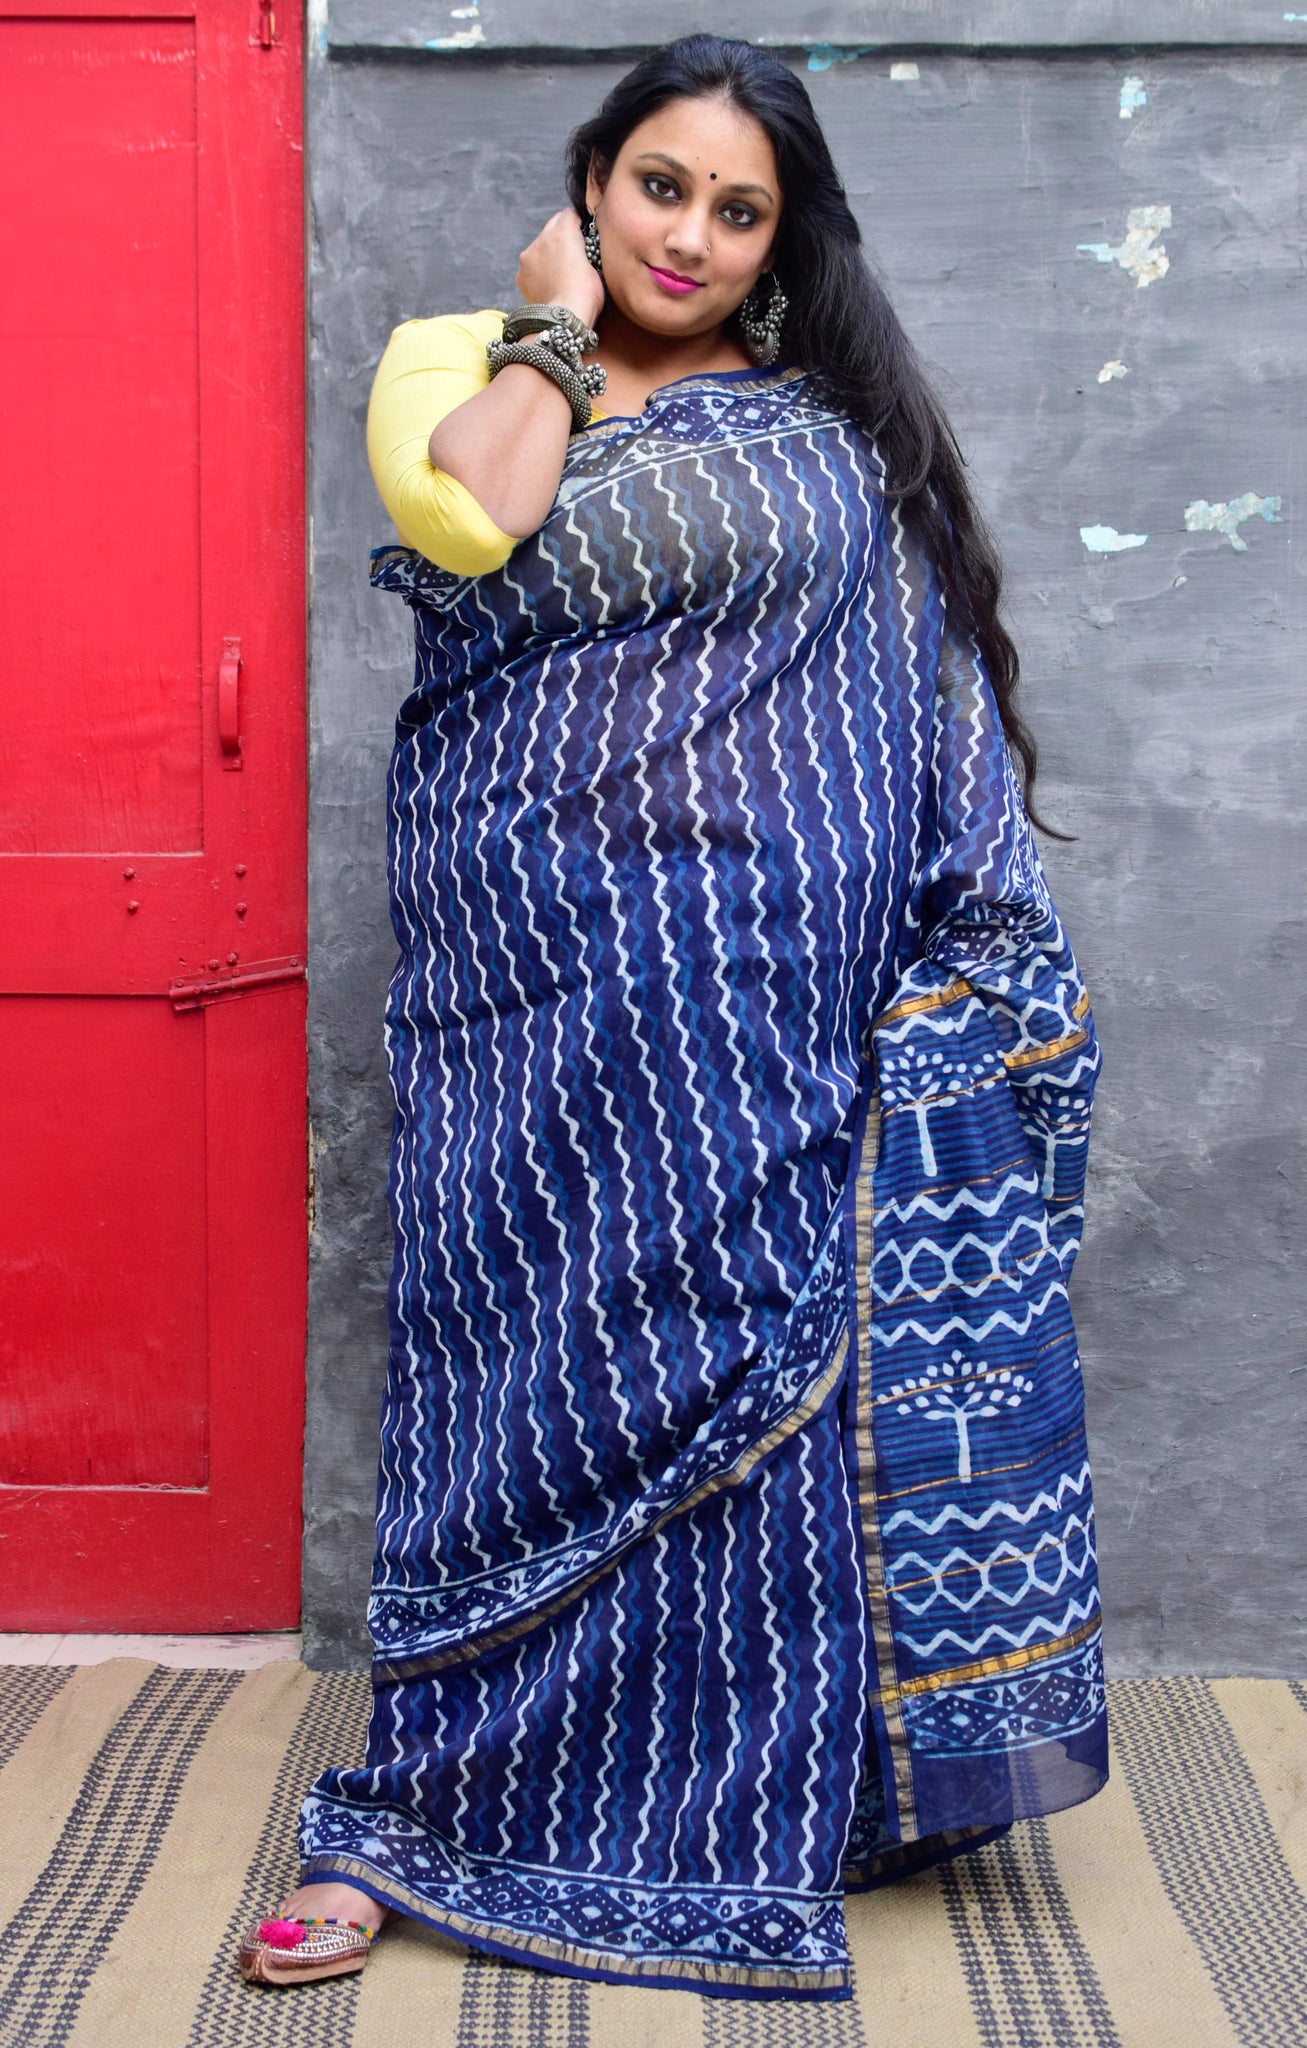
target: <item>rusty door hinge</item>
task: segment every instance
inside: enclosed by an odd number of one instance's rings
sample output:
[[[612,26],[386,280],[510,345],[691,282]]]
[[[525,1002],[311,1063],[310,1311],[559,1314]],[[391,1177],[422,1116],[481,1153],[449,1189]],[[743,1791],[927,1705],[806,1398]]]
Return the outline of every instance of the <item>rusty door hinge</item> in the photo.
[[[177,977],[169,985],[169,995],[176,1011],[192,1010],[250,991],[306,979],[306,965],[299,957],[291,956],[287,958],[255,962],[224,975],[198,975]]]

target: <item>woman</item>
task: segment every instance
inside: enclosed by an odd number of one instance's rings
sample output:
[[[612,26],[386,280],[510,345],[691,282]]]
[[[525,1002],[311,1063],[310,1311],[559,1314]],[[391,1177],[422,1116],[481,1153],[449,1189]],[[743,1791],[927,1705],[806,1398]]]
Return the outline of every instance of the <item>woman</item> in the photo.
[[[958,1853],[1099,1789],[1107,1766],[1083,1403],[1065,1284],[1077,1241],[1095,1047],[1087,999],[1045,889],[1024,806],[1035,755],[1011,702],[1018,663],[996,612],[999,578],[946,423],[877,284],[803,86],[755,47],[697,35],[643,59],[571,141],[568,208],[525,251],[516,282],[529,310],[414,322],[397,330],[378,373],[369,428],[374,469],[405,546],[379,550],[372,580],[413,607],[418,682],[400,712],[390,788],[392,908],[401,951],[387,1018],[397,1112],[390,1191],[396,1238],[374,1599],[375,1703],[364,1767],[325,1770],[303,1806],[301,1888],[245,1940],[246,1974],[276,1983],[359,1967],[387,1910],[410,1914],[481,1948],[558,1971],[744,1996],[848,1996],[841,1895]]]

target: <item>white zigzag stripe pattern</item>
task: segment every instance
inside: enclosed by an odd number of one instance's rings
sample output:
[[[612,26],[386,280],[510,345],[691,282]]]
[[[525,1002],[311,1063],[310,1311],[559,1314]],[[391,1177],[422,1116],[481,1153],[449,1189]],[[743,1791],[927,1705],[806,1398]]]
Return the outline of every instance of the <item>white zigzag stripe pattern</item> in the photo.
[[[1035,1616],[1023,1629],[1014,1630],[998,1623],[991,1624],[974,1637],[966,1637],[952,1629],[944,1629],[924,1642],[903,1631],[900,1639],[920,1657],[935,1657],[943,1648],[961,1658],[973,1658],[1001,1643],[1011,1650],[1025,1648],[1040,1638],[1053,1641],[1070,1634],[1073,1628],[1099,1612],[1099,1596],[1095,1586],[1082,1602],[1072,1600],[1058,1616]]]
[[[900,1605],[917,1617],[941,1600],[963,1612],[971,1612],[985,1599],[993,1599],[1010,1608],[1022,1603],[1032,1591],[1059,1593],[1069,1577],[1081,1581],[1096,1563],[1091,1514],[1084,1518],[1071,1516],[1060,1531],[1043,1529],[1032,1550],[1024,1550],[1007,1538],[981,1559],[958,1546],[933,1561],[916,1551],[899,1552],[894,1561],[891,1583]],[[944,1582],[950,1578],[975,1579],[968,1592]],[[1071,1556],[1072,1539],[1078,1538],[1079,1558]],[[924,1581],[931,1589],[923,1594],[918,1589]]]
[[[1090,1471],[1087,1461],[1076,1474],[1062,1474],[1055,1493],[1040,1491],[1029,1502],[1019,1506],[1006,1500],[995,1500],[978,1514],[969,1513],[959,1502],[950,1501],[934,1516],[922,1516],[915,1510],[901,1509],[890,1515],[884,1527],[889,1536],[909,1528],[925,1536],[936,1535],[954,1522],[971,1531],[982,1530],[1000,1518],[1025,1526],[1037,1518],[1060,1512],[1068,1496],[1086,1497],[1090,1481]]]

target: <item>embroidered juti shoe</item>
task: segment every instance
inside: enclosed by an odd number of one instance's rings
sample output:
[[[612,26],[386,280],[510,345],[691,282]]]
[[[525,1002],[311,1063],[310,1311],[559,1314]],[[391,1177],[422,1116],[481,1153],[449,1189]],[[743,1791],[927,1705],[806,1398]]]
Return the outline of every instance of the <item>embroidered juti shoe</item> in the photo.
[[[364,1967],[375,1938],[374,1930],[361,1923],[325,1918],[280,1917],[254,1923],[243,1937],[238,1953],[238,1967],[247,1982],[281,1986],[357,1972]]]

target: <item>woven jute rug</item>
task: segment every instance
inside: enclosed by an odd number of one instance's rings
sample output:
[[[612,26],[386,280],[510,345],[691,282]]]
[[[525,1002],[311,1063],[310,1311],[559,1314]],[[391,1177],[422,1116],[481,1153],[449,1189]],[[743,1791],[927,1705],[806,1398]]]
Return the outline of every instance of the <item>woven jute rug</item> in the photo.
[[[1303,2048],[1307,2041],[1307,1686],[1262,1680],[1117,1682],[1111,1689],[1115,1752],[1110,1787],[1084,1808],[1020,1827],[1002,1842],[935,1872],[848,1902],[857,1996],[842,2006],[718,2001],[687,1992],[590,1985],[479,1957],[406,1922],[390,1927],[362,1976],[276,1993],[243,1986],[232,1963],[239,1929],[294,1881],[293,1824],[300,1796],[324,1762],[358,1758],[367,1706],[367,1680],[274,1663],[252,1674],[181,1671],[120,1659],[91,1668],[0,1669],[0,2040],[6,2048],[751,2048]]]

